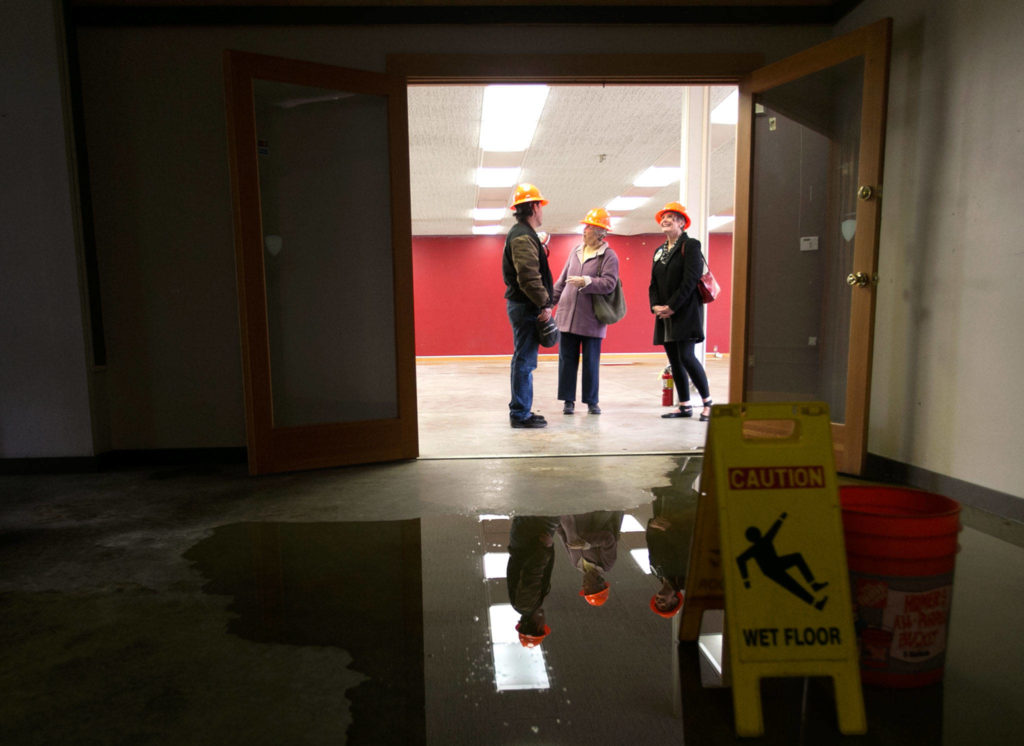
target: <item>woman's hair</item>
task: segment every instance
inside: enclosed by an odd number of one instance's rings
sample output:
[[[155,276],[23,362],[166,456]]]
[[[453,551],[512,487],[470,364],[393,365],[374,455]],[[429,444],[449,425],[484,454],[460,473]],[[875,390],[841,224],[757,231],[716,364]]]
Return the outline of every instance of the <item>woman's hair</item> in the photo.
[[[514,215],[517,221],[523,221],[534,215],[534,209],[535,201],[530,201],[518,204],[514,206]]]

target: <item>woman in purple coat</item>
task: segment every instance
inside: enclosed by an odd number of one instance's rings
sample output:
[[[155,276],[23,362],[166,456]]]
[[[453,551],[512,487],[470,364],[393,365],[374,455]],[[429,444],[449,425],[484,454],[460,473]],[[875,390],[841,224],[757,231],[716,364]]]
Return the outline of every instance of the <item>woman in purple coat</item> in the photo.
[[[599,403],[599,365],[602,340],[606,335],[607,325],[598,321],[594,313],[592,299],[595,294],[608,294],[615,289],[619,275],[619,259],[604,239],[611,227],[608,212],[600,207],[589,211],[581,222],[584,226],[583,243],[572,251],[553,290],[553,296],[557,301],[556,323],[560,331],[559,354],[558,399],[564,401],[563,414],[570,415],[574,413],[577,376],[581,354],[583,360],[582,383],[582,401],[588,405],[588,414],[601,414]]]

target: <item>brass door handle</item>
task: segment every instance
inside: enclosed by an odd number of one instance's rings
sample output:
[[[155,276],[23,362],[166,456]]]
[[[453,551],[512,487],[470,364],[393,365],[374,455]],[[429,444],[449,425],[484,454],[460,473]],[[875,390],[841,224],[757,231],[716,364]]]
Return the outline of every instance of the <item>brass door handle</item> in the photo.
[[[863,185],[858,189],[857,196],[863,201],[868,201],[872,199],[875,195],[875,190],[872,186],[868,185]]]
[[[877,275],[873,278],[864,272],[850,273],[846,279],[848,285],[852,287],[866,287],[875,282],[877,282]]]

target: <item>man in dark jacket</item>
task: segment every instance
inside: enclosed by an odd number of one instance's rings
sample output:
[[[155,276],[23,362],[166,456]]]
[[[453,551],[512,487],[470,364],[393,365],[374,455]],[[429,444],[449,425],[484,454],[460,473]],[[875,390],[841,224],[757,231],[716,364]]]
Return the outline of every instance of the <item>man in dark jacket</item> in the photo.
[[[514,349],[511,361],[511,378],[510,423],[513,428],[544,428],[547,424],[545,417],[532,413],[533,387],[532,374],[537,365],[539,341],[537,323],[549,321],[553,304],[553,283],[546,250],[536,232],[542,223],[542,207],[548,203],[533,184],[520,184],[516,189],[512,207],[517,221],[507,236],[503,253],[502,269],[506,290],[507,310],[514,337]]]

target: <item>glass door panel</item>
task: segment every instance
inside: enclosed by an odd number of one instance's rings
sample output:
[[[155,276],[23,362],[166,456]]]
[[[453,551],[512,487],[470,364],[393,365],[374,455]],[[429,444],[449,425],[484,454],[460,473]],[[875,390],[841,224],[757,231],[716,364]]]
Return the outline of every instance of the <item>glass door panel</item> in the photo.
[[[751,265],[747,397],[748,401],[827,401],[834,422],[844,422],[851,296],[844,278],[853,271],[853,229],[855,224],[863,66],[861,58],[857,58],[754,95],[751,221]]]
[[[406,82],[396,76],[228,50],[225,59],[229,151],[234,202],[236,257],[250,473],[257,474],[411,458],[418,456],[413,322]]]
[[[395,326],[392,285],[372,281],[393,275],[390,222],[391,207],[388,169],[381,168],[380,153],[387,151],[387,98],[257,79],[254,86],[270,359],[274,427],[283,427],[331,422],[348,422],[397,417]]]

